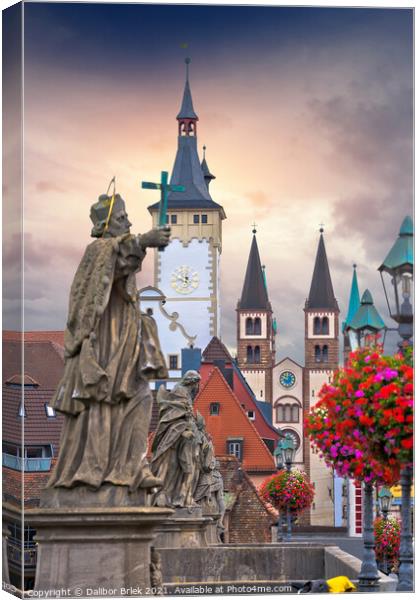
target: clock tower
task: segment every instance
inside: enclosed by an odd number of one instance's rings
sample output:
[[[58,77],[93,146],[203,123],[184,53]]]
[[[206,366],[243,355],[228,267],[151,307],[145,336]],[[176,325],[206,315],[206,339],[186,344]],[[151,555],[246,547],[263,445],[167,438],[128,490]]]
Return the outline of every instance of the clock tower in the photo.
[[[222,222],[226,217],[223,207],[212,200],[209,189],[211,180],[215,178],[210,171],[204,154],[201,164],[197,150],[197,125],[199,119],[194,109],[189,79],[189,69],[190,59],[186,58],[186,81],[180,110],[176,118],[178,125],[178,146],[170,184],[184,186],[185,192],[169,192],[168,197],[168,222],[172,229],[171,242],[163,252],[155,251],[154,278],[154,287],[142,290],[140,297],[142,310],[150,310],[157,322],[162,349],[166,356],[171,374],[171,361],[181,369],[181,349],[193,345],[197,348],[205,348],[213,336],[220,336],[220,257],[222,249]],[[158,226],[159,202],[149,206],[154,226]],[[172,332],[177,332],[178,337],[174,336]],[[173,359],[176,354],[180,360]]]

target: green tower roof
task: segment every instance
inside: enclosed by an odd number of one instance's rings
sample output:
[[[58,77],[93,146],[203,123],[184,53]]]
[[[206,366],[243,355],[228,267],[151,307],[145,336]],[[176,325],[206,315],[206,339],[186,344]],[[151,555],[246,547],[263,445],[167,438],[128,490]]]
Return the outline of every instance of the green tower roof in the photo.
[[[374,332],[377,332],[385,328],[385,324],[374,305],[372,296],[369,290],[366,289],[362,297],[360,306],[353,318],[350,322],[347,322],[347,327],[356,330],[369,329]]]
[[[356,313],[360,306],[360,296],[356,269],[356,265],[354,263],[353,268],[353,274],[350,295],[347,316],[342,326],[342,330],[345,331],[347,324],[351,322]]]
[[[400,267],[413,267],[413,222],[410,216],[406,216],[402,223],[398,237],[379,269],[380,271],[384,270],[390,272],[394,269]]]

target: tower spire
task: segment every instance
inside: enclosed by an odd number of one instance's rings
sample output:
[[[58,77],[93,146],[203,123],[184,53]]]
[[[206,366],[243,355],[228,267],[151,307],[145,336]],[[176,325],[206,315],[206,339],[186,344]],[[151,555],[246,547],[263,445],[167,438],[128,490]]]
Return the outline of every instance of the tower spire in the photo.
[[[320,236],[313,274],[309,295],[306,305],[306,309],[325,309],[338,310],[337,302],[334,294],[325,247],[323,234],[324,230],[323,226],[320,227]]]
[[[271,310],[264,278],[263,266],[262,268],[254,227],[252,241],[245,278],[241,298],[238,305],[238,309],[256,309]]]
[[[343,331],[345,331],[346,327],[351,321],[360,307],[360,296],[358,284],[357,271],[357,265],[353,263],[353,274],[351,287],[349,301],[348,310],[346,318],[343,324]]]
[[[179,135],[191,136],[190,135],[196,136],[196,124],[199,119],[194,110],[191,91],[189,81],[189,67],[191,60],[188,56],[185,60],[186,68],[186,77],[182,102],[180,110],[177,116],[178,123]]]
[[[211,173],[207,164],[206,157],[206,147],[204,144],[203,149],[203,159],[201,163],[201,168],[203,172],[204,179],[206,183],[207,189],[209,189],[210,182],[214,179],[215,179],[215,176]]]

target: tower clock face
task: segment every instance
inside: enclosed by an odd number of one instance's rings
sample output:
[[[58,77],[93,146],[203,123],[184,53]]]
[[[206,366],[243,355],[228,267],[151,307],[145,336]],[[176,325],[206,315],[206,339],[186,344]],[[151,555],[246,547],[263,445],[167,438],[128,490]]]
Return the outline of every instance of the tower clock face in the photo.
[[[190,267],[186,265],[181,265],[174,270],[171,276],[171,286],[177,293],[182,294],[190,294],[198,287],[199,283],[199,276],[197,271]]]
[[[292,372],[288,370],[283,372],[282,372],[280,376],[280,383],[283,387],[288,389],[294,386],[296,382],[296,377],[293,372]]]

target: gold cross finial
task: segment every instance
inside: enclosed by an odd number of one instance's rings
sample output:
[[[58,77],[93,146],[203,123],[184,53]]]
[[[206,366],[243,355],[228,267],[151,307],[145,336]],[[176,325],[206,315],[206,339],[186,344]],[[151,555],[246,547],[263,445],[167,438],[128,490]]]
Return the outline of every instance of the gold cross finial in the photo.
[[[255,235],[257,232],[256,227],[258,226],[255,223],[255,221],[252,226],[253,227],[252,232]]]

